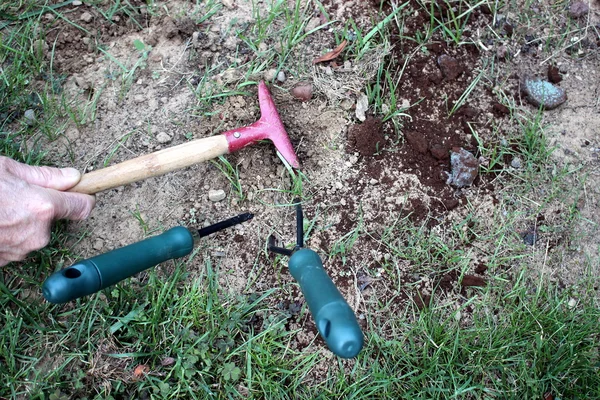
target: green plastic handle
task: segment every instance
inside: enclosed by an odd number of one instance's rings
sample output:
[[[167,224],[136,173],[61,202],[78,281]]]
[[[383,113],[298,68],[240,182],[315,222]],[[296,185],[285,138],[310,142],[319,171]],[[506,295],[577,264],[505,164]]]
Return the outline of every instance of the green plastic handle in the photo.
[[[46,279],[42,289],[44,297],[50,302],[56,304],[64,303],[102,290],[142,271],[157,265],[162,262],[190,254],[194,245],[194,239],[191,232],[185,227],[177,226],[161,234],[144,240],[79,262],[69,267],[56,272]]]
[[[299,283],[319,332],[332,352],[343,358],[353,358],[362,350],[364,340],[363,335],[353,311],[345,300],[324,269],[322,262],[318,254],[312,250],[303,248],[293,253],[289,261],[289,268],[292,275]]]

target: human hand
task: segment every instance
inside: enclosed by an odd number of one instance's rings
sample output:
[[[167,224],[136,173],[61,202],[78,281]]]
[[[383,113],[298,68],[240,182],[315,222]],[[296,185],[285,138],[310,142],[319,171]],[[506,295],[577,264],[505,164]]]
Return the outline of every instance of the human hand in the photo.
[[[87,218],[95,205],[95,200],[93,196],[77,193],[64,192],[78,183],[81,175],[76,169],[68,168],[35,167],[20,163],[9,158],[0,156],[0,266],[4,266],[10,262],[24,259],[29,252],[40,249],[49,244],[52,222],[58,219],[81,220]]]

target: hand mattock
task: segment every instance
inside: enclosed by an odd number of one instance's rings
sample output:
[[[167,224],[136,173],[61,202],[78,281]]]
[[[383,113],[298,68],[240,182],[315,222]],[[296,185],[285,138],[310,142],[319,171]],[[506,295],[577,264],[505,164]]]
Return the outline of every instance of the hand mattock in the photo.
[[[299,162],[267,87],[262,80],[258,86],[258,92],[261,115],[260,119],[251,125],[227,131],[219,135],[195,140],[126,161],[112,166],[94,171],[83,175],[80,182],[69,191],[92,194],[155,176],[158,176],[236,151],[261,140],[268,139],[272,141],[279,152],[292,167],[299,168]]]

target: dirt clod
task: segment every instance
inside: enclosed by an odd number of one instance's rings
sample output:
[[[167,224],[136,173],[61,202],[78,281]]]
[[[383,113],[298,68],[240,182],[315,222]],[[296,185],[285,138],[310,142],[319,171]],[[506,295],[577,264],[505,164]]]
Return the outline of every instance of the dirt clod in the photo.
[[[438,57],[437,63],[444,77],[447,81],[451,81],[459,77],[463,73],[464,69],[457,59],[449,55],[443,54]]]
[[[354,125],[349,129],[348,136],[351,149],[358,152],[364,156],[371,156],[382,150],[385,143],[385,138],[382,129],[382,123],[379,118],[369,117],[363,123]]]
[[[552,83],[559,83],[562,81],[562,77],[560,73],[559,68],[553,65],[549,65],[547,73],[548,76],[548,80]]]
[[[422,154],[426,154],[428,149],[428,144],[427,140],[422,133],[415,131],[408,131],[405,133],[405,137],[408,143],[417,151]]]

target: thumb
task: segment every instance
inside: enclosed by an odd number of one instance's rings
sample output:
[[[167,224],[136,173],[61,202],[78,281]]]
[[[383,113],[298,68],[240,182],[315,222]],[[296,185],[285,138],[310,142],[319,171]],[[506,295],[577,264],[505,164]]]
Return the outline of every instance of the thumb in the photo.
[[[43,166],[42,167],[32,166],[11,160],[6,164],[7,170],[17,177],[22,179],[30,184],[61,191],[69,189],[74,186],[79,182],[81,175],[79,171],[73,168],[55,168]]]
[[[57,219],[82,220],[88,217],[95,205],[95,197],[87,194],[75,193],[56,191],[48,191],[53,205],[54,205],[54,218]]]

